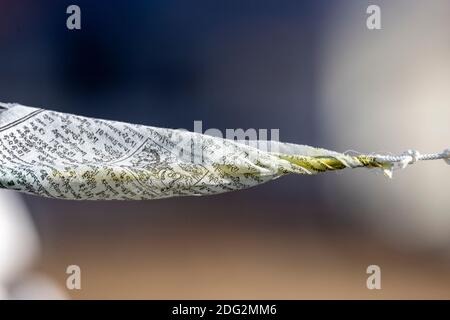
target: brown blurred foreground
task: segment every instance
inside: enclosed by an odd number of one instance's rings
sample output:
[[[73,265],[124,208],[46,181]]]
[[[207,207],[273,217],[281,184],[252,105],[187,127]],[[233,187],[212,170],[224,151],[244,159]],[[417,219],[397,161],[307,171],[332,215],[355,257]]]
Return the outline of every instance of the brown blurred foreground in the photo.
[[[394,298],[409,299],[450,299],[450,282],[449,261],[439,252],[421,252],[396,249],[363,231],[357,231],[353,228],[320,226],[303,221],[292,221],[292,227],[278,226],[273,217],[258,223],[258,214],[262,217],[272,214],[283,215],[286,208],[263,207],[225,202],[207,214],[208,204],[194,200],[164,201],[128,205],[129,211],[125,212],[126,204],[116,202],[106,228],[102,220],[107,218],[107,213],[100,213],[90,219],[83,211],[84,204],[66,205],[70,202],[56,202],[56,212],[59,205],[66,208],[65,217],[79,217],[73,233],[67,232],[62,238],[44,239],[44,255],[36,268],[52,277],[65,289],[66,267],[71,264],[80,265],[82,272],[82,290],[68,292],[73,299],[303,299],[390,299]],[[382,273],[382,290],[368,290],[366,286],[366,267],[372,264],[380,265]],[[230,196],[225,196],[206,201],[219,202]],[[128,222],[121,225],[122,216],[127,214]],[[99,210],[105,205],[95,204]],[[198,213],[199,208],[203,208],[205,212]],[[82,210],[77,213],[70,210]]]

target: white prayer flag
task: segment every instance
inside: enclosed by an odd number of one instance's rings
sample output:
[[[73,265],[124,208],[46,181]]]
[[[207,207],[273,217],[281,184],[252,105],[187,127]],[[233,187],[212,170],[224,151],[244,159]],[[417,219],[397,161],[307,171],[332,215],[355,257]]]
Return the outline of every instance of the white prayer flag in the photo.
[[[449,150],[437,154],[421,155],[414,150],[400,156],[364,155],[352,156],[323,149],[274,141],[261,141],[248,146],[245,141],[234,141],[178,129],[166,129],[107,120],[96,119],[14,104],[0,103],[0,187],[52,198],[86,200],[108,199],[127,200],[140,200],[192,195],[207,195],[242,189],[257,185],[290,173],[309,174],[355,167],[380,168],[390,177],[393,168],[403,167],[418,160],[449,159]]]

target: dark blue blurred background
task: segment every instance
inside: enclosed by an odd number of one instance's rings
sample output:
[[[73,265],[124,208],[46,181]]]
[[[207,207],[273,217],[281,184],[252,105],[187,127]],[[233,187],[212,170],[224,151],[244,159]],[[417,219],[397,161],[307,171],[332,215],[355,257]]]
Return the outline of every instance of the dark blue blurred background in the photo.
[[[324,16],[324,2],[317,1],[45,1],[2,1],[1,8],[0,74],[1,100],[19,103],[89,116],[164,127],[193,129],[193,120],[203,120],[203,129],[216,128],[224,131],[229,128],[279,129],[281,141],[309,144],[320,144],[320,136],[315,122],[316,88],[316,41]],[[279,182],[243,193],[246,200],[253,195],[260,201],[274,202],[302,198],[302,204],[309,205],[316,192],[315,187],[317,179],[290,177]],[[71,3],[81,7],[81,30],[67,30],[66,25],[66,9]],[[263,194],[270,194],[271,199],[263,198]]]
[[[206,127],[229,128],[280,128],[284,140],[296,142],[314,143],[314,111],[315,95],[316,35],[319,31],[324,12],[321,1],[76,1],[82,12],[82,29],[70,31],[66,27],[66,8],[74,1],[1,1],[1,47],[2,99],[93,116],[167,127],[184,127],[192,129],[194,119],[203,120]]]

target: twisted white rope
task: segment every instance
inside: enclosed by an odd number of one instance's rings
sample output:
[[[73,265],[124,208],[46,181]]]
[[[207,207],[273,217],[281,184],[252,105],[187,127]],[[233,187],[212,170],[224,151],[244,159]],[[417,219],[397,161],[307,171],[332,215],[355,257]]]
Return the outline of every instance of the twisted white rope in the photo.
[[[411,149],[400,155],[396,156],[386,155],[373,155],[378,161],[386,163],[390,163],[399,165],[403,168],[410,164],[414,164],[418,161],[427,160],[436,160],[443,159],[446,163],[450,165],[450,149],[447,149],[442,152],[438,153],[422,154],[419,151]]]

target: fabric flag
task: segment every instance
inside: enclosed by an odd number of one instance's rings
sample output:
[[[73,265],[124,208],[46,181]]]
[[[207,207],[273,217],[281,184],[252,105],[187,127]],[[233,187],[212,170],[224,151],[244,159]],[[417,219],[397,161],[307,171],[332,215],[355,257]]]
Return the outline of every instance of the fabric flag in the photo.
[[[400,156],[366,155],[350,155],[308,146],[270,141],[235,141],[179,129],[167,129],[85,117],[14,104],[0,103],[0,187],[51,198],[85,200],[139,200],[164,198],[176,196],[210,195],[251,187],[288,174],[316,174],[321,172],[360,167],[380,169],[390,177],[393,169],[404,167],[419,160],[443,159],[449,162],[449,149],[441,153],[422,155],[415,151],[410,151]]]

